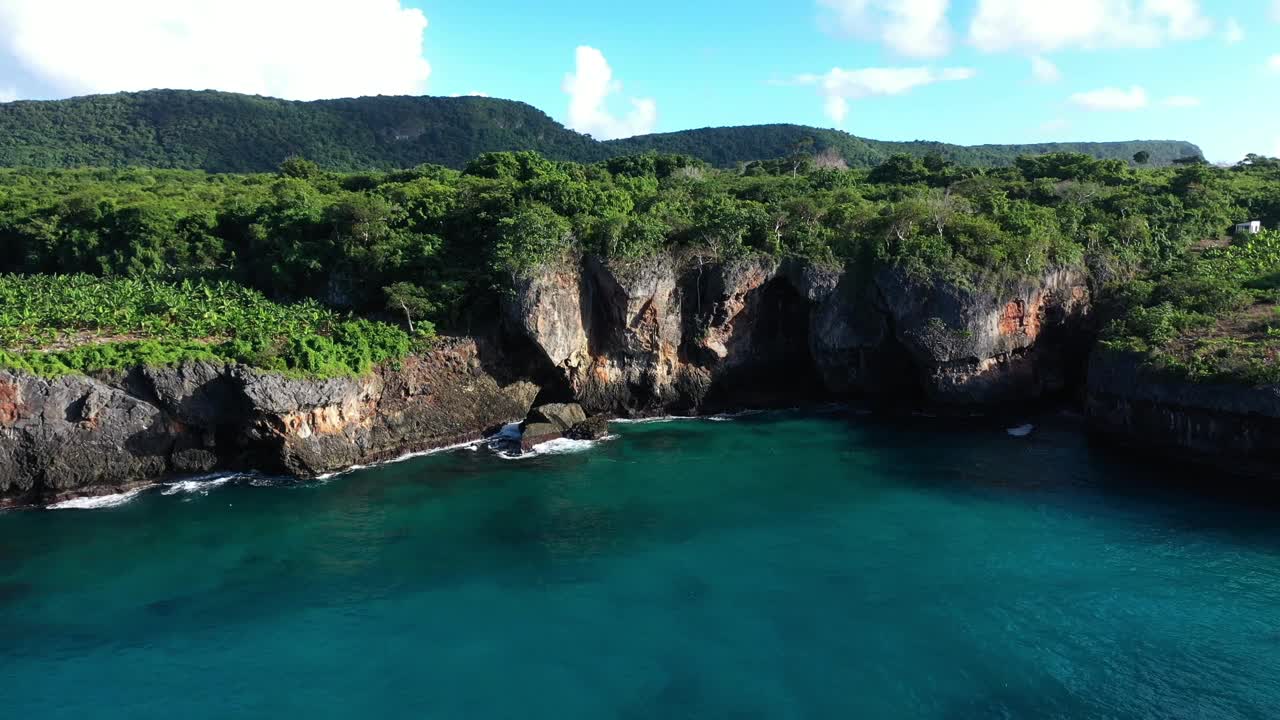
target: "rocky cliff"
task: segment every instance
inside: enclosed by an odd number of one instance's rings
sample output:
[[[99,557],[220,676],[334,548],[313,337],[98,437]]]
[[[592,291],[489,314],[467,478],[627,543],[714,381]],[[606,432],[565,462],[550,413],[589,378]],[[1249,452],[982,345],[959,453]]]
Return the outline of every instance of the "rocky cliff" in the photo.
[[[1274,473],[1276,460],[1280,460],[1280,386],[1251,387],[1242,385],[1194,383],[1161,376],[1142,366],[1141,359],[1129,354],[1099,350],[1090,360],[1086,409],[1090,428],[1098,434],[1127,445],[1229,461],[1233,471]]]
[[[43,502],[79,493],[106,491],[174,475],[238,468],[310,477],[415,451],[478,438],[502,423],[524,418],[535,400],[579,402],[590,414],[627,415],[685,413],[866,396],[897,405],[982,406],[1039,399],[1067,386],[1081,337],[1088,335],[1090,300],[1084,274],[1064,268],[997,289],[977,290],[946,282],[917,280],[891,269],[861,274],[763,258],[721,262],[662,256],[641,262],[609,264],[594,258],[520,278],[503,311],[502,327],[485,341],[460,341],[361,378],[312,380],[265,374],[237,366],[190,363],[171,368],[140,368],[128,373],[51,380],[0,372],[0,503]]]
[[[144,368],[125,374],[94,377],[72,376],[49,380],[0,371],[0,505],[45,502],[78,494],[115,490],[169,476],[227,469],[248,469],[310,477],[403,454],[479,438],[487,430],[526,415],[539,387],[504,362],[487,363],[481,344],[464,340],[365,377],[314,381],[259,373],[244,367],[190,362],[174,368]]]
[[[975,290],[940,281],[920,281],[888,268],[869,277],[797,263],[761,258],[718,263],[665,257],[613,266],[589,257],[580,265],[521,277],[504,313],[510,326],[533,343],[543,362],[557,370],[568,391],[592,411],[628,414],[702,410],[777,400],[871,396],[899,402],[965,406],[1032,400],[1064,388],[1087,343],[1090,299],[1087,281],[1080,271],[1061,269],[996,290]]]

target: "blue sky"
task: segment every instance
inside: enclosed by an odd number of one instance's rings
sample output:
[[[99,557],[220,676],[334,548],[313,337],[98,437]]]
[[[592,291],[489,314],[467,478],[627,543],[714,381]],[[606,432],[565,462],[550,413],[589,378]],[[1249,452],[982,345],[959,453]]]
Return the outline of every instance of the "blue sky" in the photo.
[[[1199,4],[1207,26],[1185,30],[1185,37],[1134,38],[1142,47],[1125,47],[1125,39],[1088,38],[1072,41],[1037,35],[1021,47],[988,51],[974,47],[968,36],[977,11],[976,0],[950,3],[947,11],[952,37],[947,50],[933,56],[905,55],[871,30],[849,32],[833,23],[830,9],[817,4],[744,0],[732,4],[665,0],[627,5],[548,2],[531,12],[526,3],[504,0],[477,3],[442,0],[418,4],[431,20],[427,42],[433,66],[432,91],[443,94],[479,92],[531,102],[564,122],[567,100],[560,81],[573,67],[573,48],[584,44],[601,50],[623,88],[607,99],[615,115],[627,112],[627,97],[650,97],[656,102],[658,132],[706,126],[785,122],[835,127],[817,87],[790,82],[799,75],[828,73],[832,68],[963,68],[975,71],[971,79],[920,86],[898,95],[851,99],[842,129],[876,139],[936,139],[965,144],[1065,140],[1188,139],[1200,144],[1212,160],[1236,160],[1248,151],[1280,155],[1280,73],[1267,66],[1271,57],[1280,53],[1280,20],[1267,0],[1239,0]],[[1129,96],[1135,86],[1142,89],[1147,104],[1137,109],[1110,109],[1072,97],[1113,87]],[[1032,56],[1040,56],[1059,70],[1056,83],[1035,79]],[[1244,37],[1229,37],[1228,25],[1234,18]]]
[[[785,122],[834,127],[877,139],[934,139],[965,144],[1073,140],[1186,139],[1199,143],[1213,161],[1233,161],[1248,151],[1280,156],[1280,0],[740,0],[733,2],[654,0],[644,3],[490,0],[122,0],[0,0],[0,101],[163,87],[211,88],[306,99],[367,94],[484,94],[529,102],[561,121],[600,137],[711,126]]]

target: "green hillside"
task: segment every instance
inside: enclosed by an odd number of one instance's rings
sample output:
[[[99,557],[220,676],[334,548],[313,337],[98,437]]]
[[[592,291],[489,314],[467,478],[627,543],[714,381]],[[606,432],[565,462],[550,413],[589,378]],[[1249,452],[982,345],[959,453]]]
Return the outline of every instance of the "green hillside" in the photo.
[[[602,142],[569,130],[533,106],[513,101],[473,97],[377,97],[301,102],[219,92],[159,90],[48,101],[23,101],[0,104],[0,165],[57,168],[85,166],[139,166],[229,172],[269,171],[290,155],[302,155],[329,169],[351,171],[413,167],[424,162],[458,168],[485,151],[533,150],[553,159],[592,162],[622,154],[651,151],[692,155],[718,166],[782,157],[810,140],[816,153],[833,147],[852,167],[871,167],[897,151],[922,156],[936,152],[957,163],[982,166],[1010,165],[1017,155],[1062,151],[1082,152],[1100,159],[1130,159],[1139,149],[1148,151],[1155,166],[1201,152],[1191,143],[1166,141],[967,147],[929,142],[900,143],[865,140],[842,132],[794,125],[771,125],[693,130]]]
[[[896,142],[864,139],[840,131],[795,125],[760,125],[754,126],[703,129],[643,136],[604,143],[623,153],[651,151],[692,155],[718,166],[727,167],[743,161],[778,158],[790,154],[797,145],[811,139],[815,153],[834,148],[852,167],[873,167],[897,152],[920,157],[935,153],[955,163],[968,166],[995,167],[1011,165],[1017,156],[1067,152],[1083,153],[1098,159],[1120,159],[1128,161],[1141,149],[1150,153],[1152,165],[1167,165],[1180,158],[1203,155],[1193,143],[1177,141],[1140,141],[1101,143],[1063,143],[963,146],[931,141]]]

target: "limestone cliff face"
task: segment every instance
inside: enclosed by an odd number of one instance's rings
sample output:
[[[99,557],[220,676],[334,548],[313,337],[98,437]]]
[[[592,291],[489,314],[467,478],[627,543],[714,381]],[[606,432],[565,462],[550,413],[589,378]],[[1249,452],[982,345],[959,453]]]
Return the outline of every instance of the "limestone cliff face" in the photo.
[[[1079,345],[1072,336],[1082,334],[1091,308],[1087,279],[1081,271],[1057,269],[997,291],[969,289],[938,281],[927,283],[915,282],[893,271],[882,271],[876,278],[882,312],[888,317],[896,339],[908,351],[919,369],[927,398],[935,404],[970,405],[1016,402],[1040,397],[1065,386],[1072,347]]]
[[[488,428],[525,416],[539,388],[530,381],[484,367],[477,343],[466,341],[405,361],[400,367],[383,369],[367,377],[314,381],[259,373],[243,367],[196,363],[95,378],[79,376],[48,380],[0,371],[0,504],[47,501],[81,493],[103,492],[169,476],[225,469],[252,469],[310,477],[411,452],[478,438]]]
[[[1276,461],[1280,459],[1280,386],[1251,387],[1242,385],[1191,383],[1160,377],[1143,368],[1139,358],[1127,354],[1098,350],[1090,360],[1086,410],[1089,426],[1093,431],[1126,444],[1169,451],[1182,451],[1206,457],[1228,458],[1233,470],[1263,469],[1274,474]]]
[[[459,341],[362,378],[310,380],[260,373],[244,367],[197,363],[111,375],[46,380],[0,371],[0,503],[42,502],[79,493],[102,492],[173,475],[245,468],[308,478],[410,452],[479,438],[484,431],[525,416],[537,396],[579,402],[591,413],[631,415],[692,412],[871,395],[896,404],[981,405],[1035,399],[1062,386],[1070,336],[1087,323],[1088,289],[1081,273],[1063,269],[996,291],[976,291],[941,282],[919,282],[889,269],[867,276],[790,261],[754,257],[725,263],[661,256],[619,266],[588,257],[575,267],[552,269],[519,279],[503,311],[504,339]]]
[[[1062,348],[1086,325],[1091,304],[1086,279],[1078,270],[1056,270],[998,291],[974,291],[943,282],[919,282],[891,269],[866,277],[805,264],[760,258],[725,263],[679,262],[665,256],[615,267],[587,257],[579,268],[561,268],[522,279],[505,312],[510,325],[528,338],[563,376],[576,398],[595,411],[627,413],[705,408],[709,404],[739,404],[771,392],[794,399],[796,394],[899,396],[906,392],[932,404],[979,405],[1033,399],[1063,387],[1066,371]]]

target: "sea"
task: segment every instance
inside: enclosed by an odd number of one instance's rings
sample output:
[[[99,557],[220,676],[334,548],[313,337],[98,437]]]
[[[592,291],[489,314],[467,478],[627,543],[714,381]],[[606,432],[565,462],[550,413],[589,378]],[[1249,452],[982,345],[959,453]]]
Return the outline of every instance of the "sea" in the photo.
[[[1189,466],[1098,445],[1084,434],[1079,417],[1053,412],[1018,419],[886,417],[829,409],[615,423],[612,437],[598,442],[556,441],[523,455],[485,442],[306,482],[255,475],[190,477],[125,494],[0,513],[0,718],[42,719],[369,718],[747,718],[1280,719],[1280,515],[1267,494],[1233,486],[1223,468]]]

